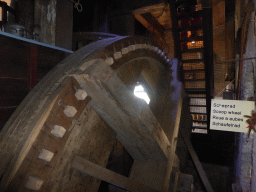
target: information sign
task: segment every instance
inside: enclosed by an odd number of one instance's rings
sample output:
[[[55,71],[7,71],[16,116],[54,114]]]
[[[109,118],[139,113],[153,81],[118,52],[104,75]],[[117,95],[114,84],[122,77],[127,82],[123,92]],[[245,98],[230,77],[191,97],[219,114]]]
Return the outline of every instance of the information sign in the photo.
[[[227,131],[238,132],[248,132],[248,128],[245,128],[249,125],[245,122],[248,118],[244,117],[244,115],[251,116],[253,112],[251,111],[255,109],[255,102],[253,101],[231,100],[220,100],[212,99],[211,103],[210,128],[210,129],[217,130]]]

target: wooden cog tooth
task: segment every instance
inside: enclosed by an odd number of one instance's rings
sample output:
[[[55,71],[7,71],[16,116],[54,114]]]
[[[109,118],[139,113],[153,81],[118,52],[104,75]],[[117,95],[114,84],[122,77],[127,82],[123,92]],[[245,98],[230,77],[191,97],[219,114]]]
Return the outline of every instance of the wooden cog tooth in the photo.
[[[123,48],[121,51],[123,55],[130,53],[129,52],[128,48]]]
[[[151,49],[153,52],[155,47],[152,45],[150,45],[149,47],[150,51]]]
[[[158,47],[154,47],[154,49],[157,53],[159,50],[159,48]]]
[[[130,45],[129,47],[128,45],[128,50],[131,51],[132,51],[136,50],[136,46],[134,45]]]
[[[139,47],[139,44],[135,44],[135,50],[139,49],[140,45]]]
[[[151,45],[150,44],[146,44],[146,49],[151,49]]]
[[[115,52],[114,55],[114,59],[116,59],[116,60],[121,58],[122,57],[122,53],[120,52]]]
[[[76,98],[79,100],[85,100],[85,99],[87,96],[88,95],[85,90],[81,89],[78,89],[75,94]]]
[[[50,162],[54,155],[55,154],[45,149],[42,149],[42,151],[39,155],[38,158],[47,161],[45,162]]]
[[[67,130],[63,127],[58,125],[54,125],[54,127],[51,131],[51,135],[52,134],[57,137],[62,138],[64,135],[66,131]]]
[[[75,107],[67,105],[64,110],[65,115],[69,117],[74,117],[77,112],[77,109],[76,111]]]
[[[109,65],[115,64],[114,63],[114,59],[112,57],[108,57],[110,58],[105,59],[105,62]]]
[[[43,182],[44,181],[36,177],[29,176],[27,181],[25,185],[25,187],[31,190],[38,191],[39,191],[42,186]]]

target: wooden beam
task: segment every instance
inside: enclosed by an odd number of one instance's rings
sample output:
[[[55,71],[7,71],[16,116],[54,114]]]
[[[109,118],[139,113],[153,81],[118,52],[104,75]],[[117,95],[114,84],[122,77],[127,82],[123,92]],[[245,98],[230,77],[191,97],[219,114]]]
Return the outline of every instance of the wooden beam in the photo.
[[[168,1],[170,9],[171,16],[172,20],[172,24],[173,34],[175,50],[175,57],[179,59],[180,61],[181,59],[181,52],[179,38],[180,40],[180,35],[178,31],[179,26],[178,25],[177,15],[177,11],[175,7],[175,1],[169,0]]]
[[[91,105],[107,123],[117,134],[117,138],[135,160],[144,161],[149,160],[147,159],[162,161],[167,161],[168,149],[167,149],[170,143],[162,128],[157,120],[144,100],[137,98],[124,84],[118,76],[107,63],[100,59],[98,59],[85,71],[80,75],[74,75],[80,85],[88,94],[92,98]]]
[[[161,37],[162,38],[164,38],[164,29],[159,23],[152,15],[151,13],[146,13],[142,14],[136,14],[135,17],[141,24],[151,32]]]
[[[141,15],[143,16],[142,17],[152,26],[154,31],[156,31],[163,36],[164,30],[163,26],[161,25],[160,24],[156,19],[151,13],[145,13]]]
[[[160,3],[160,4],[153,5],[137,9],[133,11],[134,16],[135,15],[140,14],[138,15],[142,14],[147,13],[151,11],[162,9],[166,8],[167,6],[168,5],[164,3]]]
[[[153,34],[155,35],[158,42],[164,47],[168,47],[167,43],[166,45],[164,30],[164,27],[155,19],[151,13],[145,13],[141,15],[139,14],[134,14],[134,17],[146,28]]]
[[[178,186],[178,182],[180,173],[178,170],[176,173],[175,171],[175,176],[174,185],[173,192],[177,192]]]
[[[197,155],[190,141],[184,137],[183,133],[181,131],[181,135],[184,141],[185,145],[186,145],[189,152],[195,165],[198,172],[202,181],[207,192],[213,192],[213,189],[203,168],[200,161],[199,160]]]
[[[136,181],[123,176],[107,169],[93,163],[87,160],[80,157],[76,156],[72,164],[72,168],[73,168],[81,172],[96,178],[107,182],[127,190],[137,192],[157,192],[157,191]]]
[[[175,89],[176,89],[174,94],[172,94],[172,100],[176,103],[175,110],[172,111],[173,116],[173,120],[175,121],[172,131],[170,139],[169,137],[171,145],[168,148],[168,160],[167,169],[164,182],[163,181],[162,190],[164,192],[168,192],[170,187],[169,184],[171,176],[171,174],[173,170],[173,166],[176,165],[177,167],[177,162],[175,162],[175,158],[177,158],[176,154],[175,154],[177,142],[181,116],[183,99],[183,93],[184,91],[179,80],[179,74],[177,73],[179,66],[179,64],[178,59],[173,59],[172,62],[172,69],[173,67],[172,77],[174,78],[171,83],[171,86],[175,87]]]
[[[165,103],[158,102],[158,105],[164,107],[164,110],[158,111],[157,110],[158,120],[162,125],[169,125],[165,127],[163,126],[165,133],[168,135],[171,146],[168,147],[168,162],[164,162],[150,161],[144,162],[134,161],[130,177],[140,182],[157,190],[162,191],[169,191],[171,188],[170,184],[170,180],[171,172],[179,170],[179,159],[175,153],[178,134],[180,122],[181,115],[182,101],[182,83],[178,81],[177,72],[176,70],[178,66],[178,60],[173,58],[172,63],[172,68],[174,69],[171,75],[174,78],[171,83],[171,87],[174,87],[174,91],[170,94],[167,89],[166,91],[168,99],[166,100],[163,98],[166,96],[159,96]],[[173,116],[167,119],[163,118],[170,114]],[[174,105],[170,106],[168,103],[171,101]]]
[[[169,190],[169,184],[171,176],[171,173],[173,169],[174,161],[175,163],[176,154],[175,154],[177,142],[178,136],[179,127],[180,123],[181,113],[183,98],[182,96],[179,100],[179,103],[177,108],[176,121],[174,131],[175,129],[175,133],[173,133],[172,144],[172,146],[171,144],[168,151],[169,151],[168,161],[166,173],[164,183],[163,181],[162,191],[164,192],[168,192]]]

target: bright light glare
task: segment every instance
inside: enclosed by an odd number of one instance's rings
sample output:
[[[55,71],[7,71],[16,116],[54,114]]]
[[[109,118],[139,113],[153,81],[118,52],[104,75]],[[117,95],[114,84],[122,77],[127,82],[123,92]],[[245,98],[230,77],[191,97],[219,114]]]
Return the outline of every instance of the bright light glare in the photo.
[[[195,43],[195,41],[192,41],[192,43]]]
[[[134,95],[137,97],[145,100],[148,105],[150,101],[150,100],[147,94],[144,90],[144,88],[140,85],[139,85],[135,87],[134,91]]]

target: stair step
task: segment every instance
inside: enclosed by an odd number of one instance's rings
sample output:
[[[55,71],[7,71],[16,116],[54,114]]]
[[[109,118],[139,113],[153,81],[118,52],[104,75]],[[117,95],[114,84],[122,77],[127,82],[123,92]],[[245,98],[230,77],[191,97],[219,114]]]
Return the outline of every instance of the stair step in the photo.
[[[184,41],[188,42],[197,41],[203,41],[204,39],[204,37],[202,36],[192,36],[194,37],[189,37],[184,39],[180,39],[180,42],[184,42]]]
[[[205,81],[205,79],[185,79],[183,80],[188,82],[191,81],[189,82],[194,81],[192,82],[199,81]]]
[[[192,133],[205,134],[209,133],[208,132],[208,129],[206,128],[196,127],[192,127],[198,129],[194,131],[192,129]],[[200,129],[202,130],[199,130]],[[200,131],[200,132],[199,133],[199,131]]]
[[[204,126],[196,125],[192,125],[192,128],[205,129],[207,129],[207,125],[203,127]]]
[[[203,28],[203,25],[201,24],[197,25],[195,25],[185,26],[179,27],[178,30],[179,32],[184,31],[191,31],[198,30]]]
[[[191,120],[194,122],[203,122],[207,123],[207,120]]]
[[[202,17],[203,13],[203,10],[198,10],[200,11],[195,11],[191,13],[178,14],[180,15],[177,14],[177,20],[185,19],[190,18]]]
[[[194,112],[190,112],[190,114],[196,114],[203,115],[207,115],[207,113]]]
[[[191,53],[198,52],[202,52],[205,50],[202,48],[196,48],[192,49],[181,49],[181,53]]]
[[[182,63],[197,63],[204,62],[204,59],[192,59],[188,60],[182,60]]]
[[[206,70],[204,69],[194,69],[190,70],[184,70],[183,69],[184,73],[189,72],[204,72]]]
[[[188,106],[199,107],[206,107],[206,105],[190,105]]]
[[[206,99],[206,97],[188,97],[191,99]]]
[[[185,88],[185,91],[189,93],[190,94],[205,94],[206,92],[205,88]]]

